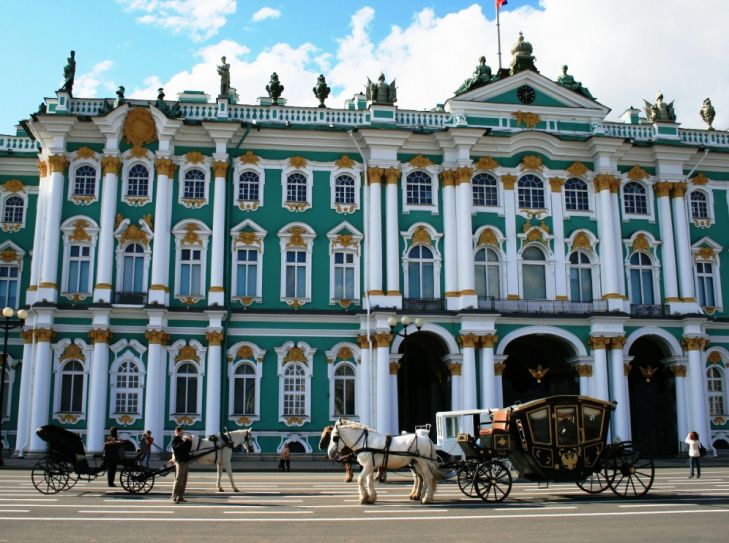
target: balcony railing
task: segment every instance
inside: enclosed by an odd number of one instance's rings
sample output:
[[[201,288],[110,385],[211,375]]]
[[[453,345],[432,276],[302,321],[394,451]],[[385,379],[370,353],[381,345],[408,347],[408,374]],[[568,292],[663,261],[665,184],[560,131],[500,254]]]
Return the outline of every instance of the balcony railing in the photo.
[[[631,316],[642,317],[660,317],[669,316],[670,312],[668,306],[657,304],[631,304],[630,311]]]
[[[510,313],[544,315],[564,314],[579,315],[607,312],[608,308],[607,302],[601,300],[589,302],[579,302],[548,300],[506,300],[489,297],[478,297],[478,308],[482,310],[491,311],[502,313]]]
[[[436,312],[445,310],[445,299],[437,298],[439,299],[423,299],[405,298],[403,301],[403,310],[408,311],[425,311]]]
[[[124,305],[142,305],[146,304],[147,298],[147,294],[142,292],[143,293],[133,292],[114,292],[114,303]]]

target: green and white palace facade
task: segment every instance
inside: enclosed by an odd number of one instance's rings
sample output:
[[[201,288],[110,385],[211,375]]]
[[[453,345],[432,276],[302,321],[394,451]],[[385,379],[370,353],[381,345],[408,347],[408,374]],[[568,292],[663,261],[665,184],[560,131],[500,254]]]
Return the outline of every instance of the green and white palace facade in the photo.
[[[607,122],[608,107],[531,69],[514,69],[457,95],[432,111],[405,110],[386,100],[358,95],[343,108],[284,106],[265,99],[252,106],[187,90],[178,100],[86,99],[61,90],[18,127],[17,135],[0,136],[0,291],[3,305],[29,310],[24,326],[10,332],[4,385],[3,445],[21,455],[45,449],[34,429],[52,422],[82,434],[88,450],[98,452],[111,425],[136,441],[147,428],[165,445],[178,424],[199,435],[252,426],[259,452],[275,453],[288,441],[294,451],[315,452],[322,427],[342,416],[359,420],[382,432],[395,433],[433,422],[436,411],[501,406],[558,393],[583,394],[617,402],[611,425],[612,437],[639,442],[658,455],[676,455],[690,429],[711,437],[712,449],[729,447],[729,265],[729,132],[682,128],[677,120],[650,120],[632,108],[617,122]]]

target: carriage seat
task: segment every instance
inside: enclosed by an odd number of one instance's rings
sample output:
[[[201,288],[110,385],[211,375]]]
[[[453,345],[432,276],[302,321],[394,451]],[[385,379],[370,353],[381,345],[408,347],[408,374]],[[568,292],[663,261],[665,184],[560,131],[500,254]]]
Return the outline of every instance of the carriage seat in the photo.
[[[492,420],[490,428],[481,428],[479,432],[479,436],[490,436],[495,433],[507,432],[510,418],[510,411],[507,409],[502,409],[491,413]]]

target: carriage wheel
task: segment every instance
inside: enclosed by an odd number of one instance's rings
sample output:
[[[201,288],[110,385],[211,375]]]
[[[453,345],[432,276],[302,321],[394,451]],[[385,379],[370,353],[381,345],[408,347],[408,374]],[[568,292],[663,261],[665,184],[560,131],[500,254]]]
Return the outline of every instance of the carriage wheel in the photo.
[[[463,494],[473,498],[478,497],[478,493],[475,488],[474,481],[474,477],[479,464],[474,462],[466,461],[460,465],[457,475],[457,479],[458,485]]]
[[[653,460],[642,448],[634,445],[630,442],[623,442],[613,446],[608,455],[607,464],[607,470],[610,474],[609,486],[618,497],[629,498],[644,496],[650,489],[654,480],[655,473]]]
[[[122,469],[120,476],[120,481],[123,488],[127,491],[134,494],[146,494],[150,492],[154,485],[155,475],[153,471],[138,465],[132,465]]]
[[[501,461],[487,461],[479,464],[474,477],[474,486],[476,491],[481,499],[488,502],[500,502],[506,498],[509,494],[512,486],[512,477],[507,467]]]
[[[34,487],[42,494],[55,494],[65,489],[69,479],[69,472],[66,468],[68,463],[64,462],[48,457],[41,459],[33,466],[31,476]]]
[[[612,471],[607,469],[603,466],[599,466],[599,470],[591,473],[585,477],[576,481],[577,486],[584,491],[590,494],[597,494],[604,491],[610,487],[611,479],[615,475]]]
[[[79,476],[76,472],[74,467],[72,463],[68,462],[62,462],[63,466],[63,469],[67,475],[67,480],[64,486],[63,490],[68,490],[74,487],[79,480]]]

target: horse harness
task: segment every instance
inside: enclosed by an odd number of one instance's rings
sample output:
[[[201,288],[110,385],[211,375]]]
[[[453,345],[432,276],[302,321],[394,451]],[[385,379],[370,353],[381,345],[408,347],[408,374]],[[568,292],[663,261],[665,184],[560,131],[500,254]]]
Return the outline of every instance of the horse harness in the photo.
[[[230,435],[230,431],[226,428],[220,435],[220,439],[224,442],[220,445],[217,444],[219,439],[217,434],[211,435],[207,439],[213,443],[212,451],[209,451],[215,453],[214,463],[217,463],[218,457],[218,451],[224,448],[228,447],[233,449],[235,445]],[[197,444],[196,451],[199,451],[202,443],[202,439],[200,439]],[[207,453],[203,452],[200,456]]]
[[[355,455],[361,452],[368,452],[372,454],[374,459],[374,454],[383,454],[382,468],[386,468],[389,456],[391,455],[398,456],[405,456],[430,460],[430,458],[420,454],[417,441],[417,434],[411,434],[413,439],[406,451],[390,451],[393,437],[391,434],[385,434],[385,443],[384,448],[380,449],[373,448],[368,446],[369,428],[363,428],[362,433],[358,439],[350,445],[347,444],[342,441],[345,447],[353,451]],[[339,447],[340,435],[332,436],[332,440],[337,444],[337,448]],[[363,447],[358,449],[354,449],[360,441],[363,441]]]

